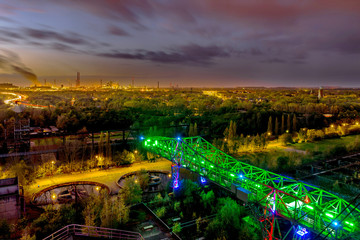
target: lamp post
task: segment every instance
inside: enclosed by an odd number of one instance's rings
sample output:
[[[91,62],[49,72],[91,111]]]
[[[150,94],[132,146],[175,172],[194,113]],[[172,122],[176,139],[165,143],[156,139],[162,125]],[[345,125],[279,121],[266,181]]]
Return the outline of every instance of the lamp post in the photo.
[[[51,171],[52,176],[53,174],[53,170],[55,162],[56,161],[51,161],[52,166]]]

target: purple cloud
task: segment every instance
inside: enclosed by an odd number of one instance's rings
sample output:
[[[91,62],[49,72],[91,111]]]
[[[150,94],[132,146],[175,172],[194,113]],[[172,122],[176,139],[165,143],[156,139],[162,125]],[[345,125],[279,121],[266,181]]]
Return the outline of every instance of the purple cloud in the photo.
[[[214,45],[210,46],[201,46],[193,44],[182,46],[174,48],[169,51],[155,51],[141,50],[137,50],[133,53],[127,53],[115,51],[109,53],[105,53],[97,54],[100,56],[113,58],[141,60],[145,60],[162,63],[167,63],[171,64],[178,63],[182,63],[186,64],[193,63],[201,65],[207,65],[212,64],[214,59],[220,57],[229,57],[230,55],[227,49],[219,47]]]
[[[117,36],[130,36],[130,34],[124,30],[116,26],[112,26],[114,25],[110,26],[108,30],[110,34]]]

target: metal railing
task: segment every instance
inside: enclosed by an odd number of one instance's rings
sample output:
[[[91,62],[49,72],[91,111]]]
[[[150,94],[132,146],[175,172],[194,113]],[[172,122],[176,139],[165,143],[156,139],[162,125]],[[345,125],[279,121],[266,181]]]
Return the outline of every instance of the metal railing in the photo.
[[[105,228],[99,227],[80,225],[76,224],[72,224],[64,227],[45,238],[42,240],[63,240],[67,239],[71,236],[95,237],[104,238],[118,239],[125,240],[145,240],[140,233],[122,230]]]

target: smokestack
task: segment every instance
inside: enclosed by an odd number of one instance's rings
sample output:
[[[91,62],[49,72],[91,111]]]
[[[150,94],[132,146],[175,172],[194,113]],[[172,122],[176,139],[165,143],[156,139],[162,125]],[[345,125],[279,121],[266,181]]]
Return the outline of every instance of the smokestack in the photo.
[[[100,87],[101,89],[103,85],[102,80],[101,78],[100,80]]]
[[[48,85],[47,84],[47,80],[45,78],[44,80],[44,86]]]
[[[1,49],[0,50],[0,68],[15,73],[22,75],[23,77],[32,82],[32,84],[40,86],[41,85],[37,78],[37,77],[30,68],[26,67],[21,61],[19,57],[16,53],[7,50]]]
[[[157,83],[157,87],[159,90],[159,80]]]
[[[134,88],[134,76],[132,79],[132,88]]]
[[[77,72],[77,77],[75,86],[78,87],[80,87],[80,72]]]

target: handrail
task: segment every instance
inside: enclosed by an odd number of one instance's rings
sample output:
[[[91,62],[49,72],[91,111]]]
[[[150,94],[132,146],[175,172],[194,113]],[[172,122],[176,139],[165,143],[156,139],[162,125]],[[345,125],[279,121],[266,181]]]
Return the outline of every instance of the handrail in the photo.
[[[88,226],[76,224],[72,224],[64,227],[45,238],[42,240],[58,240],[65,239],[71,236],[97,237],[128,240],[144,240],[141,234],[137,232],[128,231],[124,230],[114,229],[100,227]]]

